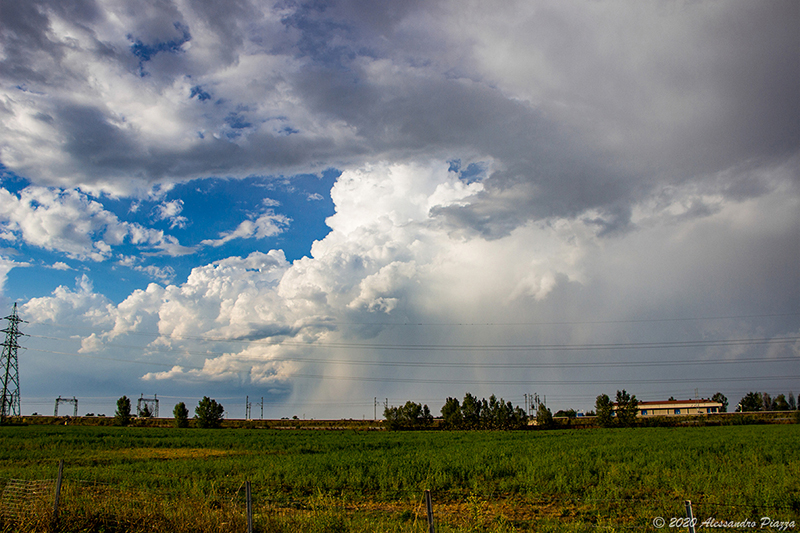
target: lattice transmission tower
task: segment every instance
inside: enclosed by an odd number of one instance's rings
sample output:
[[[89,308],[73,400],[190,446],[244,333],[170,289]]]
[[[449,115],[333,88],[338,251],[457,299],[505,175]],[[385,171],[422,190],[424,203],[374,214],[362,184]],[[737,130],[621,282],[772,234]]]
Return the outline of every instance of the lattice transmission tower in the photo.
[[[8,321],[8,326],[1,331],[6,334],[0,359],[0,368],[2,372],[2,393],[0,409],[0,421],[9,416],[20,416],[20,393],[18,363],[18,352],[19,346],[17,339],[24,334],[19,331],[19,323],[24,322],[17,314],[17,304],[15,303],[11,314],[3,319]]]
[[[142,393],[137,402],[137,417],[150,417],[159,418],[159,401],[156,394],[153,398],[144,398]]]

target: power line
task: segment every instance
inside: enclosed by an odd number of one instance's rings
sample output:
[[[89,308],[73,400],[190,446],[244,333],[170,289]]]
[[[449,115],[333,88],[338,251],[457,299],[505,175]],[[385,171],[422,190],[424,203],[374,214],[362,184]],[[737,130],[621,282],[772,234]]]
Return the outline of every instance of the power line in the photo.
[[[288,378],[299,378],[329,380],[333,379],[338,380],[373,382],[449,384],[490,385],[504,385],[557,384],[550,380],[493,380],[489,379],[473,380],[442,379],[354,376],[331,376],[320,374],[285,373],[281,377]],[[761,377],[755,376],[727,378],[691,378],[663,379],[634,379],[599,381],[600,380],[578,381],[558,380],[557,385],[582,385],[617,384],[621,382],[636,384],[657,383],[708,382],[758,381],[784,379],[798,379],[800,376],[785,376],[767,376]],[[197,366],[181,365],[177,363],[166,363],[139,361],[109,358],[64,352],[56,352],[34,349],[34,351],[39,351],[61,355],[67,355],[120,362],[169,367],[178,366],[182,369],[202,370],[204,368]],[[460,367],[465,365],[459,364],[452,364],[453,367]],[[267,363],[273,360],[258,361]],[[756,362],[764,362],[763,359]],[[790,360],[795,358],[784,358]]]
[[[706,321],[736,319],[767,318],[800,316],[800,313],[774,313],[770,314],[738,315],[710,316],[703,317],[671,318],[632,319],[612,320],[572,321],[519,322],[415,322],[411,321],[407,322],[345,322],[341,321],[323,322],[310,325],[331,325],[384,326],[420,326],[443,327],[516,326],[535,326],[568,325],[618,324],[631,323],[644,323],[690,321]]]
[[[324,347],[342,349],[366,349],[420,351],[573,351],[606,350],[653,349],[705,347],[759,345],[772,344],[786,344],[800,341],[800,337],[779,337],[777,338],[735,339],[659,342],[621,343],[552,344],[498,345],[458,345],[454,344],[442,345],[411,345],[364,343],[317,343],[309,344],[289,342],[282,342],[278,344],[269,344],[275,346]]]
[[[515,326],[585,325],[602,324],[646,323],[669,322],[712,321],[720,320],[766,318],[776,318],[800,316],[800,313],[770,313],[758,314],[681,317],[648,318],[608,320],[564,321],[530,321],[508,322],[420,322],[416,321],[396,322],[368,322],[325,320],[320,320],[316,322],[306,322],[303,326],[325,326],[340,325],[363,326],[401,326],[416,327],[420,326],[443,327],[477,327],[486,326],[490,327]],[[69,329],[80,329],[89,330],[92,328],[82,328],[78,326],[46,322],[32,321],[31,325],[49,325]],[[158,337],[163,335],[156,332],[124,332],[128,334],[139,334]],[[205,339],[218,341],[224,339],[195,336],[186,338]]]
[[[679,365],[704,366],[702,365],[769,363],[796,361],[796,357],[722,359],[720,358],[696,360],[644,361],[569,361],[547,362],[476,362],[468,361],[446,362],[424,361],[386,361],[292,357],[273,357],[266,359],[253,356],[240,356],[234,356],[235,362],[251,362],[260,363],[283,362],[311,363],[333,365],[344,365],[390,367],[437,368],[468,368],[513,369],[611,367],[661,367]],[[99,356],[70,352],[53,351],[30,347],[31,351],[127,363],[168,367],[180,366],[184,368],[201,369],[203,367],[187,365],[177,362],[157,362]],[[208,357],[229,355],[223,352],[189,352],[181,350],[181,354]],[[158,350],[158,353],[178,353],[174,350]],[[114,347],[140,348],[132,346],[106,345]]]
[[[551,380],[477,380],[413,378],[381,377],[337,376],[329,376],[318,374],[298,374],[287,374],[286,378],[301,378],[327,380],[329,379],[355,381],[424,384],[451,384],[474,385],[605,385],[617,385],[621,383],[629,384],[674,383],[706,383],[756,381],[787,379],[800,379],[800,375],[734,377],[730,378],[688,378],[684,377],[673,379],[626,379],[604,380],[559,380],[555,382]]]
[[[284,341],[276,343],[253,341],[248,343],[270,347],[286,347],[381,350],[426,351],[514,351],[522,352],[533,351],[580,351],[603,350],[658,349],[683,348],[743,346],[758,345],[788,344],[800,342],[800,335],[789,337],[751,338],[706,340],[623,343],[540,344],[498,345],[464,344],[400,344],[317,342],[307,343]],[[30,337],[54,340],[72,340],[63,338],[32,335]],[[126,348],[142,348],[134,346],[109,343],[106,345]],[[175,340],[193,340],[190,338],[172,339]]]

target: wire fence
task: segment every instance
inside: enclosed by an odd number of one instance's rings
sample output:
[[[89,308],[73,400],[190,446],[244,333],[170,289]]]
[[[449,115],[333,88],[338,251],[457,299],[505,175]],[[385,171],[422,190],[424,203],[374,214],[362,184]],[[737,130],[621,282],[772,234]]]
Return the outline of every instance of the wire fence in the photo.
[[[47,511],[47,502],[53,501],[53,497],[55,490],[55,480],[31,480],[9,479],[3,485],[2,497],[0,499],[0,507],[3,517],[15,520],[21,520]]]
[[[581,498],[544,495],[537,497],[510,495],[487,498],[474,494],[455,500],[452,495],[420,490],[401,490],[386,498],[350,498],[318,491],[299,498],[280,496],[245,481],[236,488],[211,483],[211,488],[200,491],[170,486],[174,479],[154,475],[152,485],[145,487],[130,486],[121,481],[84,480],[70,477],[68,473],[63,478],[38,480],[0,479],[0,529],[5,532],[55,531],[179,533],[326,532],[396,531],[401,532],[486,532],[501,533],[523,531],[611,532],[616,531],[698,531],[702,529],[721,529],[739,531],[797,531],[800,514],[799,505],[732,503],[714,501],[713,494],[692,503],[678,497],[657,499],[611,498]]]

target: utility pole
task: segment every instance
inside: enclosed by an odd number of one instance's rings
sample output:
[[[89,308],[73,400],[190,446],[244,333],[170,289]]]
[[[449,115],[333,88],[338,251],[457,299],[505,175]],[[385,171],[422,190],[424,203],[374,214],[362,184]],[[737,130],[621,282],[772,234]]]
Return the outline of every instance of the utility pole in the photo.
[[[19,331],[18,324],[25,321],[21,320],[17,314],[17,304],[15,303],[11,314],[3,319],[8,321],[8,326],[1,331],[6,334],[5,340],[2,344],[3,348],[0,360],[0,367],[2,367],[2,395],[0,409],[0,424],[9,416],[20,416],[20,393],[17,351],[20,347],[16,339],[24,334]]]
[[[261,401],[260,405],[261,409],[261,414],[260,419],[263,420],[264,404],[264,399],[265,398],[261,397]]]
[[[246,396],[246,408],[245,419],[250,421],[251,417],[251,402],[249,402],[249,396]]]

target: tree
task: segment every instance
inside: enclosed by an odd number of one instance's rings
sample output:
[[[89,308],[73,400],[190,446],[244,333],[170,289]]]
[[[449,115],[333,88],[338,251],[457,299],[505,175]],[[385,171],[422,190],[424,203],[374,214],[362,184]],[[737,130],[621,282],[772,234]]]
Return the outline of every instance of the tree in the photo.
[[[501,419],[504,418],[503,407],[494,394],[490,396],[488,403],[485,399],[482,401],[483,427],[489,429],[498,429],[502,427]]]
[[[386,407],[384,411],[384,417],[386,420],[386,427],[391,430],[417,428],[431,424],[433,420],[432,416],[427,405],[423,405],[407,400],[406,404],[400,407]]]
[[[174,422],[175,427],[180,428],[184,428],[188,427],[188,418],[189,412],[184,402],[180,402],[174,406],[173,414],[175,419]]]
[[[126,426],[130,423],[131,415],[131,404],[130,400],[127,396],[123,396],[118,399],[114,420],[114,425],[122,426]]]
[[[546,428],[553,426],[553,417],[550,409],[546,407],[544,403],[539,403],[537,410],[536,417],[536,422],[537,426]]]
[[[421,419],[422,424],[427,425],[431,425],[433,421],[433,417],[426,403],[423,407]]]
[[[737,412],[742,412],[761,411],[763,406],[763,400],[761,394],[754,392],[750,392],[742,398],[737,408]]]
[[[602,394],[597,397],[595,406],[597,421],[601,427],[611,427],[614,422],[613,415],[614,417],[613,405],[608,395]]]
[[[511,424],[510,428],[517,429],[527,426],[528,419],[528,415],[522,407],[517,406],[513,410],[513,415]],[[511,405],[510,401],[508,405]]]
[[[204,396],[195,409],[195,417],[197,421],[197,427],[204,428],[220,428],[223,419],[224,407],[216,402],[216,401]]]
[[[770,411],[774,410],[774,403],[769,393],[765,392],[762,395],[763,410],[766,411]]]
[[[728,403],[728,399],[720,392],[716,392],[712,397],[712,401],[722,403],[721,412],[727,412]]]
[[[489,404],[485,398],[480,401],[479,420],[478,427],[490,429],[492,425],[491,412],[490,414]]]
[[[797,408],[795,397],[791,391],[790,390],[788,397],[788,401],[789,409],[792,410],[796,410]]]
[[[783,394],[779,394],[773,402],[773,409],[777,411],[782,411],[789,410],[789,404]]]
[[[509,429],[516,426],[515,413],[513,406],[511,402],[506,402],[502,397],[498,404],[497,410],[495,414],[495,423],[498,429]]]
[[[151,411],[149,406],[145,403],[144,407],[141,410],[138,416],[142,418],[149,418],[153,416],[153,414]]]
[[[441,410],[442,417],[443,417],[444,426],[449,429],[453,429],[461,427],[463,423],[463,419],[460,404],[458,400],[454,398],[448,397],[444,405]]]
[[[463,423],[466,428],[477,428],[480,422],[481,406],[481,402],[474,396],[469,393],[467,393],[464,398],[461,405],[461,411],[463,419]]]
[[[617,391],[616,395],[617,411],[616,411],[618,423],[622,426],[627,427],[633,427],[635,424],[636,418],[638,414],[638,401],[635,396],[628,393],[623,389],[622,391]]]
[[[392,406],[393,407],[386,406],[383,413],[385,421],[385,427],[389,430],[397,430],[403,427],[401,419],[401,412],[400,408]]]

